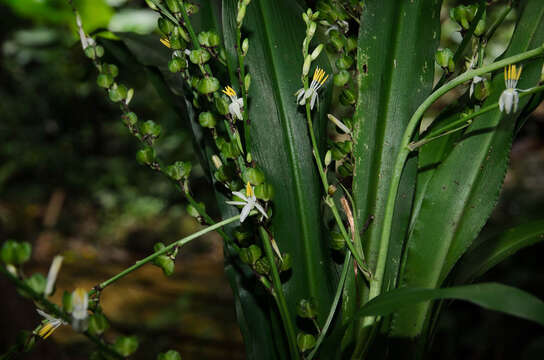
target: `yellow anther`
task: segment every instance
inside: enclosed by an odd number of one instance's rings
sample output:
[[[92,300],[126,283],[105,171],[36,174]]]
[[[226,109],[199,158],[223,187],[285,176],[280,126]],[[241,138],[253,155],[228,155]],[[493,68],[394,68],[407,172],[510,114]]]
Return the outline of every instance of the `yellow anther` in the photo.
[[[169,48],[171,48],[171,46],[169,40],[166,38],[161,38],[160,41],[162,44]]]
[[[55,329],[51,323],[47,323],[39,330],[38,335],[44,339],[45,339],[51,335],[54,331]]]
[[[222,91],[223,93],[230,97],[231,96],[236,96],[236,92],[235,91],[232,87],[228,86],[223,90]]]
[[[315,71],[314,70],[313,80],[323,85],[328,78],[328,74],[327,76],[325,72],[322,68],[317,67]]]
[[[515,76],[515,80],[518,81],[521,75],[522,70],[523,66],[521,66],[520,65],[519,70]]]
[[[504,70],[504,76],[505,80],[508,80],[508,76],[507,67],[505,67]]]
[[[321,85],[323,85],[326,81],[328,79],[329,75],[327,74],[321,82]]]
[[[249,181],[248,183],[247,181],[246,188],[246,195],[247,197],[251,197],[253,196],[253,192],[252,188]]]

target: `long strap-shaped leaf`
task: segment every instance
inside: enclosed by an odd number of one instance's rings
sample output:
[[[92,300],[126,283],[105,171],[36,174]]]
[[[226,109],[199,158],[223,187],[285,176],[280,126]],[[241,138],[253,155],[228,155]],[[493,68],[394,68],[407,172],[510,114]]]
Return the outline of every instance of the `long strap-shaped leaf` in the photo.
[[[459,264],[455,271],[455,283],[464,283],[481,276],[493,267],[519,251],[544,240],[544,220],[538,220],[517,226],[509,229],[497,237],[492,237],[484,240],[467,253]]]
[[[434,0],[399,1],[391,0],[384,1],[373,0],[364,2],[358,44],[357,64],[359,73],[359,93],[355,119],[354,152],[356,161],[353,187],[359,223],[364,223],[369,216],[373,215],[375,219],[363,238],[367,252],[367,257],[371,270],[375,267],[385,204],[393,166],[403,132],[410,117],[421,102],[427,97],[431,90],[434,72],[434,55],[440,36],[440,25],[439,21],[440,1]],[[394,228],[391,253],[398,263],[408,217],[415,181],[415,162],[411,161],[406,170],[405,182],[400,189]],[[396,271],[392,271],[391,280],[396,276]],[[415,44],[408,48],[406,44]]]
[[[336,275],[332,270],[324,237],[320,204],[322,193],[312,153],[303,108],[296,105],[294,94],[302,85],[300,80],[302,65],[301,45],[305,35],[305,28],[301,15],[303,9],[293,0],[253,0],[248,7],[243,29],[243,36],[249,38],[249,51],[245,61],[251,80],[249,95],[249,110],[252,156],[266,174],[266,181],[274,186],[272,229],[275,240],[282,252],[289,252],[293,258],[293,267],[290,277],[282,286],[295,324],[296,304],[301,298],[312,298],[316,299],[320,322],[324,321],[333,297]],[[229,66],[236,67],[238,63],[234,47],[236,10],[237,0],[223,1],[223,29]],[[237,74],[237,68],[231,69],[230,74]],[[319,126],[324,124],[323,118]]]
[[[516,288],[497,283],[482,283],[470,285],[439,289],[407,288],[394,289],[375,298],[362,307],[355,315],[360,316],[384,316],[403,308],[411,306],[417,303],[440,299],[457,299],[471,302],[487,309],[501,312],[536,322],[544,327],[544,302],[531,294]]]
[[[408,243],[403,264],[401,286],[422,287],[429,288],[438,287],[457,261],[470,245],[484,224],[496,203],[506,170],[511,142],[515,124],[516,114],[506,116],[497,110],[486,114],[475,120],[462,139],[435,172],[428,185]],[[510,45],[504,56],[510,56],[540,46],[544,40],[544,8],[539,0],[522,1],[523,11]],[[397,314],[393,334],[412,337],[417,336],[423,328],[429,304],[420,304]],[[526,65],[518,87],[527,88],[535,84],[540,77],[542,61],[534,61]],[[502,74],[493,78],[492,85],[493,92],[483,106],[497,102],[504,87],[504,80]],[[519,102],[522,109],[527,100],[523,99]]]

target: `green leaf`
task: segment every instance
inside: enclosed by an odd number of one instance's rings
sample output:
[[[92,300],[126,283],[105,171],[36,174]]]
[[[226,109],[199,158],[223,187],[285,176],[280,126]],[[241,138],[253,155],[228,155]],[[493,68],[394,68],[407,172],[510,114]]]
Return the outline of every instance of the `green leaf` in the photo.
[[[510,229],[498,236],[489,238],[484,240],[473,249],[466,254],[457,267],[455,273],[455,283],[463,283],[471,281],[476,278],[481,276],[493,267],[519,251],[520,250],[544,240],[544,220],[539,220],[517,226]]]
[[[355,167],[353,183],[353,194],[357,209],[356,216],[359,224],[363,224],[370,216],[374,216],[374,220],[362,238],[368,263],[371,271],[375,269],[383,224],[383,220],[392,171],[404,130],[411,116],[420,104],[431,92],[434,73],[434,58],[440,37],[440,1],[435,0],[397,1],[381,1],[373,0],[364,2],[358,42],[357,62],[359,93],[354,122],[354,147]],[[412,156],[407,163],[401,182],[396,205],[384,284],[384,290],[395,286],[402,248],[407,230],[415,185],[417,158]],[[365,341],[364,337],[358,336],[359,348]],[[417,50],[405,44],[417,43]]]
[[[485,223],[496,203],[506,170],[511,142],[518,114],[505,115],[496,109],[477,118],[464,134],[461,140],[434,173],[428,185],[407,244],[407,249],[404,255],[400,286],[432,288],[439,286],[458,260],[470,245]],[[538,0],[521,1],[522,13],[509,48],[503,56],[507,57],[537,47],[544,41],[544,9]],[[424,303],[400,312],[395,321],[394,335],[414,337],[421,333],[427,314],[428,304]],[[539,80],[542,63],[542,59],[525,64],[518,87],[525,88],[533,86]],[[504,87],[502,72],[491,81],[492,93],[482,106],[486,106],[497,102]],[[521,110],[527,104],[528,99],[521,99],[520,104]]]
[[[355,316],[385,316],[402,308],[418,303],[441,299],[454,299],[468,301],[487,309],[501,312],[532,321],[544,326],[544,302],[531,294],[516,288],[497,283],[483,283],[456,287],[439,289],[405,288],[395,289],[379,296],[367,303],[357,312]]]

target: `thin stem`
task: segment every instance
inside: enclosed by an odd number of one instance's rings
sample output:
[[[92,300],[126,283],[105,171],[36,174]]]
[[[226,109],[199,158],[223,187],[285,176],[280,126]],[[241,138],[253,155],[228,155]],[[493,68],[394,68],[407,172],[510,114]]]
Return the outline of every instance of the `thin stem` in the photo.
[[[409,144],[409,146],[412,150],[421,146],[437,138],[453,131],[459,130],[466,125],[467,122],[481,115],[496,109],[499,107],[498,103],[495,103],[482,108],[470,114],[463,116],[456,120],[438,129],[431,132],[421,140],[417,142]],[[520,99],[524,97],[544,90],[544,84],[530,89],[524,92],[519,93],[519,97]],[[462,124],[466,124],[459,128],[457,126]]]
[[[330,310],[324,325],[317,339],[315,346],[309,354],[306,360],[311,360],[317,352],[321,344],[325,337],[334,317],[345,282],[347,275],[348,271],[351,267],[351,263],[350,258],[351,254],[348,250],[345,256],[343,268],[336,291]]]
[[[504,21],[512,9],[512,5],[510,1],[510,3],[502,9],[499,15],[494,23],[489,27],[484,36],[486,42],[492,37],[498,28]]]
[[[89,296],[91,296],[97,292],[102,290],[113,283],[146,264],[152,261],[159,256],[172,250],[176,247],[181,247],[193,240],[205,234],[215,230],[240,219],[240,215],[236,215],[199,231],[174,242],[160,250],[155,252],[144,259],[138,261],[133,265],[107,280],[101,283],[96,287],[90,291]]]
[[[383,225],[376,267],[370,286],[368,300],[372,299],[381,293],[388,253],[392,222],[399,185],[403,169],[410,150],[408,146],[421,118],[429,107],[439,98],[446,93],[457,86],[477,76],[500,69],[507,65],[536,57],[540,55],[544,52],[544,44],[539,47],[507,58],[485,66],[480,68],[468,71],[458,76],[435,91],[421,104],[410,119],[403,136],[394,166],[385,209]],[[371,324],[375,318],[368,318]]]
[[[239,87],[241,91],[243,100],[243,120],[244,140],[246,147],[247,152],[251,153],[250,133],[249,122],[247,96],[247,92],[245,86],[245,70],[244,61],[245,57],[242,53],[241,42],[241,26],[237,26],[236,33],[236,49],[237,51],[239,71],[238,75],[239,81]]]
[[[71,316],[67,313],[38,293],[23,281],[13,274],[8,271],[4,266],[0,266],[0,272],[4,274],[16,287],[22,290],[33,300],[37,303],[49,314],[68,323],[71,323]],[[98,346],[102,350],[118,359],[124,359],[121,355],[114,350],[107,344],[106,344],[99,338],[86,331],[83,334]]]
[[[295,332],[291,317],[285,298],[281,282],[275,260],[270,238],[266,230],[261,226],[259,230],[266,256],[270,264],[272,281],[274,288],[274,292],[281,318],[282,318],[288,341],[291,355],[291,359],[300,359],[300,355],[298,351]]]
[[[433,141],[434,140],[461,130],[469,126],[472,122],[472,120],[467,120],[466,123],[458,127],[442,133],[438,135],[434,136],[425,137],[425,138],[419,141],[408,144],[408,148],[412,151]]]

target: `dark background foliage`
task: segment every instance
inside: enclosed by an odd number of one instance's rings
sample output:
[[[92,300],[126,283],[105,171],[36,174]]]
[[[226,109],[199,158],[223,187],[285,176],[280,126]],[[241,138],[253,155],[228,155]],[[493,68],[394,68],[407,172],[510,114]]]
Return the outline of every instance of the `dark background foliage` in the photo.
[[[145,255],[157,241],[169,242],[198,229],[198,223],[186,213],[184,201],[168,180],[137,164],[134,157],[138,145],[120,122],[118,110],[95,84],[96,73],[90,62],[84,57],[73,33],[72,14],[62,1],[46,1],[43,8],[40,2],[1,0],[0,9],[0,240],[15,239],[32,243],[34,248],[32,261],[25,271],[45,273],[54,254],[62,253],[65,257],[54,299],[59,302],[61,292],[79,286],[90,287]],[[167,279],[156,267],[148,266],[106,291],[103,297],[105,311],[113,325],[107,336],[126,333],[137,335],[142,342],[135,358],[148,359],[169,348],[179,349],[184,359],[243,359],[243,344],[235,320],[232,295],[222,269],[222,247],[218,237],[211,235],[187,248],[178,259],[175,274]],[[462,303],[452,303],[441,317],[433,347],[433,354],[443,359],[466,358],[470,359],[539,358],[544,348],[544,330],[533,323],[484,310]],[[510,167],[498,207],[483,232],[484,236],[531,219],[542,218],[544,200],[544,111],[542,105],[531,117],[514,143]],[[121,75],[137,92],[132,104],[141,118],[153,119],[162,125],[164,134],[159,143],[160,156],[196,162],[189,133],[176,115],[163,102],[146,78],[145,70],[129,63],[121,67]],[[544,246],[540,244],[524,250],[489,273],[484,280],[501,282],[518,287],[544,298],[541,256]],[[0,354],[14,342],[19,331],[34,329],[39,319],[32,303],[19,297],[7,280],[0,278],[2,305],[0,309]],[[26,359],[85,359],[93,346],[66,327],[41,344]],[[146,7],[143,1],[97,1],[94,8],[86,1],[79,1],[93,30],[112,24],[113,4],[122,5],[116,11],[132,11]],[[196,166],[193,187],[198,200],[212,206],[203,172]],[[116,19],[115,24],[123,30],[151,31],[131,22]],[[447,16],[444,16],[444,43],[449,44]],[[503,31],[506,39],[510,31],[506,25]]]

